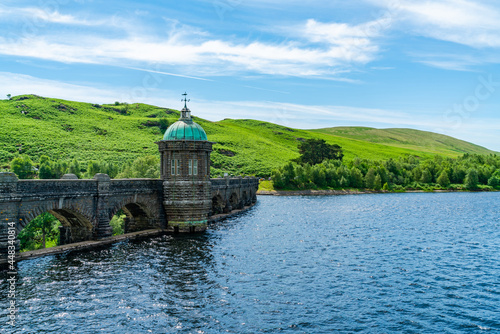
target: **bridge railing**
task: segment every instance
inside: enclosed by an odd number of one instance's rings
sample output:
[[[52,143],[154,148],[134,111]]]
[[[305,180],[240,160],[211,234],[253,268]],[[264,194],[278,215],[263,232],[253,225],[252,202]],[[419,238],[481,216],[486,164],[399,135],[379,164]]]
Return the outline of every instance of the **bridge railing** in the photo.
[[[162,183],[163,181],[160,179],[111,179],[109,191],[113,193],[128,192],[126,193],[135,192],[142,192],[140,193],[149,192],[163,192]]]
[[[98,184],[96,180],[18,180],[16,190],[17,193],[21,193],[24,197],[28,196],[32,196],[56,194],[60,196],[69,195],[74,195],[77,193],[81,195],[88,195],[96,193]]]
[[[231,177],[227,176],[223,178],[212,178],[210,179],[213,188],[229,187],[229,186],[233,187],[240,186],[248,187],[255,186],[259,184],[258,178],[246,176],[247,177]]]

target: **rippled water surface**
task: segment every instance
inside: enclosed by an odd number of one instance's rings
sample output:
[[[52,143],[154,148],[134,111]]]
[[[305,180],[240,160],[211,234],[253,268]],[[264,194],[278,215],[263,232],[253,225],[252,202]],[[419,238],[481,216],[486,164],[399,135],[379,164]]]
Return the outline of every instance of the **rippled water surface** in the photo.
[[[500,193],[445,193],[441,194],[396,194],[318,197],[258,197],[259,204],[244,215],[212,226],[206,234],[191,236],[168,236],[136,242],[125,242],[94,251],[46,257],[19,263],[19,283],[17,287],[19,311],[16,333],[272,333],[276,332],[305,333],[358,332],[371,333],[492,333],[500,331]],[[5,276],[1,275],[1,305],[7,305]],[[5,333],[12,330],[5,324],[6,310],[3,306],[0,327]]]

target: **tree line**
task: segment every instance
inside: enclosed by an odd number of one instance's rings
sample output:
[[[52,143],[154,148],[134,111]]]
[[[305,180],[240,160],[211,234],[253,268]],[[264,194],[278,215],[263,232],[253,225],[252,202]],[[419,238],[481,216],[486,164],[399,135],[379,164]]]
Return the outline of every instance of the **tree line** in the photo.
[[[272,172],[272,180],[275,189],[313,189],[348,188],[382,190],[421,190],[444,189],[467,189],[471,190],[484,189],[498,189],[500,185],[500,156],[489,155],[466,154],[457,158],[449,158],[437,155],[430,159],[423,159],[413,156],[405,156],[398,159],[378,160],[372,160],[356,158],[350,161],[342,161],[341,148],[337,145],[333,148],[336,153],[335,159],[330,157],[318,162],[328,149],[324,148],[319,152],[315,152],[319,144],[329,146],[325,143],[310,143],[299,146],[301,157]]]
[[[41,156],[38,162],[34,162],[26,155],[22,155],[13,159],[10,163],[10,170],[16,174],[21,179],[59,179],[65,174],[74,174],[80,179],[88,179],[93,178],[95,174],[100,173],[108,174],[112,178],[160,178],[160,159],[156,156],[149,156],[139,157],[131,163],[127,163],[122,166],[118,166],[110,162],[90,160],[85,164],[76,159],[68,160],[60,160],[54,161],[45,155]]]

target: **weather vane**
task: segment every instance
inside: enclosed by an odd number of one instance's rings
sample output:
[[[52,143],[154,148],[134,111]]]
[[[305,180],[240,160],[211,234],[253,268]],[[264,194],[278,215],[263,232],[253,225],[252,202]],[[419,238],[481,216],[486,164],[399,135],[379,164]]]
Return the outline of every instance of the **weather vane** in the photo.
[[[186,103],[185,104],[184,108],[188,109],[187,108],[187,102],[190,102],[190,99],[187,99],[187,93],[185,92],[186,93],[182,94],[184,97],[184,99],[180,100]]]

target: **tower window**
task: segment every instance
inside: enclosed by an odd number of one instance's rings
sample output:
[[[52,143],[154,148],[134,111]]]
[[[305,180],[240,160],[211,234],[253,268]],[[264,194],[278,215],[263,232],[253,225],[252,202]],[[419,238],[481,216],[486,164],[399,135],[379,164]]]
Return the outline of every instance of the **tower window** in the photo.
[[[190,159],[188,163],[188,174],[191,175],[198,175],[198,160],[196,159]]]
[[[180,163],[180,159],[172,159],[171,162],[171,175],[180,175],[180,167],[181,167]]]

